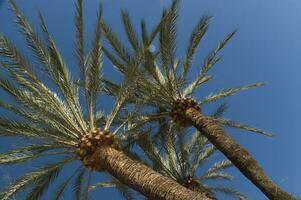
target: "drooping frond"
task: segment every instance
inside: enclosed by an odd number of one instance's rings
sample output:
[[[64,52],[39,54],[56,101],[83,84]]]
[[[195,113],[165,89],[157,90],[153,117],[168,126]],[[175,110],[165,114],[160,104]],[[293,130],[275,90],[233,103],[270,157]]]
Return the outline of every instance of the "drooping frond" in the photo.
[[[64,199],[63,198],[63,196],[66,190],[68,185],[69,185],[73,178],[79,174],[79,172],[83,170],[83,167],[81,166],[79,167],[65,180],[59,185],[57,186],[53,194],[54,194],[52,198],[54,200]]]
[[[33,186],[33,187],[30,192],[28,197],[33,197],[31,198],[36,199],[41,196],[54,179],[55,179],[62,168],[66,163],[70,162],[74,158],[68,158],[64,160],[54,163],[47,165],[44,166],[36,170],[30,172],[26,174],[22,177],[18,179],[3,190],[0,196],[2,200],[8,200],[14,195],[27,188],[31,186]]]
[[[35,159],[41,156],[43,156],[43,153],[50,150],[54,148],[59,148],[59,146],[55,145],[50,145],[46,144],[44,145],[28,145],[24,147],[18,148],[8,152],[0,154],[0,165],[6,165],[17,164],[32,160],[33,159]],[[48,154],[46,152],[46,154],[44,156]]]
[[[73,195],[74,193],[74,199],[79,200],[83,199],[82,198],[82,193],[84,192],[82,192],[84,184],[84,180],[85,172],[88,170],[84,168],[80,170],[81,171],[77,173],[75,179],[74,177],[74,181],[72,185]]]

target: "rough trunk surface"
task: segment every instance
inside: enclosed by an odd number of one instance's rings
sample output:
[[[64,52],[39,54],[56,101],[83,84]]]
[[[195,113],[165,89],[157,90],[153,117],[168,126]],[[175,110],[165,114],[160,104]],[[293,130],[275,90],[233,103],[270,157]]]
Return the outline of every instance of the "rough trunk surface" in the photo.
[[[105,167],[106,171],[112,175],[116,178],[121,182],[134,189],[138,191],[142,194],[150,199],[161,200],[212,200],[201,193],[194,192],[186,188],[169,178],[162,175],[141,163],[130,158],[121,151],[108,147],[104,147],[96,150],[91,159],[97,164]]]
[[[295,198],[283,190],[272,182],[265,174],[263,170],[259,165],[246,150],[234,141],[223,129],[221,125],[203,115],[200,111],[192,108],[186,110],[185,114],[187,119],[189,119],[192,124],[219,150],[236,166],[239,170],[271,200],[295,200]]]

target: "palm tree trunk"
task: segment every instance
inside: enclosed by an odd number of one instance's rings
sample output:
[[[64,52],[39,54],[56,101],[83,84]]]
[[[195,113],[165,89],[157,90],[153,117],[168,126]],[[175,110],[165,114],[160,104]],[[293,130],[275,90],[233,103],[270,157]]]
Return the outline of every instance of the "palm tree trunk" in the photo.
[[[202,114],[199,110],[192,108],[186,109],[185,115],[186,119],[193,125],[218,149],[239,169],[244,176],[245,176],[255,185],[271,200],[295,200],[295,198],[280,188],[272,182],[259,165],[245,149],[238,144],[229,136],[227,134],[220,125],[213,120],[208,118]]]
[[[113,148],[109,147],[104,147],[97,149],[91,158],[96,165],[104,166],[107,172],[111,174],[121,182],[134,189],[138,191],[145,196],[152,199],[161,200],[211,200],[203,194],[194,192],[186,188],[175,182],[171,179],[164,176],[153,170],[141,163],[130,158],[124,153]]]

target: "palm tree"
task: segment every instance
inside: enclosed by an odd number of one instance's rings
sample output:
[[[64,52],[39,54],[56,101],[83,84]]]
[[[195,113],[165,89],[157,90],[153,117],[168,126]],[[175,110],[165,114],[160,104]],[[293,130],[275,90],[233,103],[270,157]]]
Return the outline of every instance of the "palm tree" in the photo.
[[[176,24],[178,16],[178,0],[174,0],[170,8],[166,11],[164,11],[160,22],[150,34],[147,33],[144,22],[141,23],[141,28],[142,42],[140,42],[130,22],[128,14],[123,12],[122,16],[127,37],[133,49],[132,53],[124,47],[112,31],[103,21],[102,25],[104,31],[113,51],[104,49],[104,52],[118,70],[129,80],[128,73],[135,67],[137,79],[135,96],[127,102],[143,105],[161,110],[161,116],[169,118],[181,129],[191,125],[195,127],[219,150],[255,185],[270,199],[295,199],[271,181],[257,162],[245,149],[238,144],[223,130],[223,125],[246,130],[270,136],[270,134],[258,129],[251,127],[226,119],[218,119],[207,116],[199,109],[206,104],[211,103],[223,98],[234,95],[238,92],[262,86],[262,83],[257,83],[245,86],[223,90],[215,94],[211,94],[198,101],[192,97],[197,89],[213,78],[208,72],[221,58],[219,54],[226,44],[234,35],[236,31],[229,33],[209,54],[205,59],[195,80],[189,81],[188,76],[196,50],[205,34],[208,28],[211,18],[208,16],[202,16],[191,34],[188,46],[184,57],[181,61],[176,58],[176,37],[177,29]],[[119,85],[106,80],[108,86],[113,91],[118,91]],[[155,38],[159,34],[159,51],[153,51],[151,45],[156,44]]]
[[[199,131],[195,131],[191,138],[186,138],[183,133],[179,134],[173,124],[170,123],[166,120],[159,120],[150,130],[156,130],[156,127],[160,127],[152,137],[150,131],[145,131],[145,134],[140,134],[134,146],[130,144],[128,150],[129,155],[138,156],[142,162],[164,175],[171,178],[187,188],[193,191],[205,193],[210,199],[216,199],[215,193],[220,192],[238,199],[244,200],[248,199],[245,195],[230,187],[222,186],[211,186],[206,184],[206,181],[215,180],[224,180],[228,181],[234,178],[224,170],[234,166],[229,160],[221,160],[210,165],[210,166],[205,172],[203,168],[206,163],[215,154],[217,150]],[[135,196],[130,189],[118,182],[114,178],[110,181],[106,182],[100,182],[90,187],[93,190],[105,187],[116,187],[121,195],[127,200],[136,199]],[[225,103],[222,103],[212,115],[216,117],[221,116],[225,111],[227,107]],[[135,146],[137,146],[143,151],[138,151],[139,155],[137,155]],[[202,174],[198,173],[202,169]]]
[[[40,19],[44,40],[35,32],[18,8],[13,0],[9,0],[10,6],[16,17],[16,21],[25,40],[35,59],[34,63],[25,58],[14,44],[0,34],[0,65],[3,73],[0,77],[0,87],[9,97],[6,101],[2,99],[0,103],[1,108],[7,110],[10,114],[1,116],[0,121],[0,135],[4,137],[8,136],[21,139],[22,146],[1,154],[0,159],[0,164],[18,165],[34,161],[39,158],[45,161],[42,166],[27,173],[6,187],[0,195],[0,199],[6,200],[23,191],[22,197],[26,199],[39,199],[63,169],[72,162],[81,163],[74,170],[74,172],[61,183],[54,194],[54,199],[59,199],[68,185],[75,179],[76,185],[76,199],[83,195],[85,200],[88,193],[82,194],[81,189],[84,173],[88,171],[108,173],[123,183],[150,198],[159,199],[207,199],[204,194],[192,192],[174,181],[156,172],[150,168],[128,156],[123,147],[121,138],[137,131],[137,127],[123,129],[124,125],[129,122],[131,115],[123,110],[124,102],[131,93],[132,82],[124,83],[116,96],[116,100],[109,114],[102,114],[97,107],[99,96],[98,92],[103,90],[101,71],[102,65],[101,26],[101,8],[97,16],[94,38],[91,50],[86,54],[84,37],[82,0],[78,0],[76,4],[76,45],[75,52],[80,73],[79,78],[73,78],[48,30],[41,14]],[[84,87],[79,88],[78,83]]]
[[[238,191],[232,188],[223,186],[211,186],[206,184],[206,181],[211,180],[231,180],[234,178],[224,170],[233,166],[233,164],[227,159],[215,162],[204,172],[204,164],[216,153],[217,149],[211,144],[208,141],[199,131],[195,131],[191,138],[185,137],[185,133],[179,133],[174,125],[166,121],[163,124],[161,121],[159,131],[152,140],[149,138],[149,134],[141,135],[137,143],[147,157],[151,162],[154,169],[166,176],[170,177],[179,183],[191,190],[204,193],[211,199],[216,199],[215,193],[220,192],[238,199],[244,200],[248,199],[247,197]],[[224,105],[223,103],[216,112],[220,112]],[[202,174],[198,173],[203,167]]]

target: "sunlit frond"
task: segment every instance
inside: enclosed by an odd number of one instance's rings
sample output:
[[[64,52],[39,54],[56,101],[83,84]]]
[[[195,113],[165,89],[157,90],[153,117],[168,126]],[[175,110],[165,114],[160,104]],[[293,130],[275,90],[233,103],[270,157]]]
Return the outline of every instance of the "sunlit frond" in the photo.
[[[240,200],[248,200],[249,198],[245,195],[238,191],[232,188],[220,186],[216,186],[218,187],[210,187],[210,189],[214,190],[212,191],[220,192],[224,194],[238,198]]]
[[[199,76],[203,78],[204,77],[206,76],[208,71],[218,62],[221,58],[218,54],[224,47],[233,36],[235,35],[236,31],[232,31],[234,32],[229,33],[218,45],[214,50],[210,52],[210,53],[206,58],[202,66],[200,71],[200,75]]]
[[[261,83],[256,83],[254,84],[233,88],[227,89],[215,94],[212,94],[202,99],[199,103],[199,105],[202,105],[208,103],[214,102],[222,98],[229,97],[227,96],[232,96],[239,92],[246,90],[252,89],[263,86],[265,84]]]
[[[213,119],[215,120],[221,124],[225,126],[232,127],[232,128],[236,128],[252,132],[260,134],[271,137],[274,135],[270,133],[263,130],[258,129],[247,125],[241,124],[241,123],[226,119],[221,118],[219,119]]]
[[[222,172],[210,172],[212,173],[207,173],[199,178],[201,180],[207,180],[211,179],[218,180],[216,179],[227,180],[232,180],[233,178],[234,177],[226,173]]]
[[[207,16],[202,16],[204,17],[201,17],[198,23],[192,32],[190,36],[189,43],[186,51],[186,55],[184,61],[183,60],[183,65],[182,80],[185,81],[188,71],[192,63],[193,58],[196,50],[203,37],[207,31],[208,29],[208,27],[211,17]]]
[[[139,41],[137,37],[137,35],[134,29],[128,13],[129,12],[123,11],[122,10],[121,14],[125,31],[129,41],[135,51],[138,51],[138,49],[140,46]]]
[[[51,150],[54,148],[63,148],[58,145],[50,145],[47,144],[43,145],[28,145],[24,147],[18,148],[8,152],[2,153],[0,155],[0,164],[4,165],[11,164],[17,164],[32,160],[33,159],[35,159],[39,157],[47,155],[48,154],[43,155],[44,152]]]
[[[70,73],[61,56],[59,51],[49,33],[44,20],[41,14],[40,15],[41,26],[47,40],[48,46],[47,44],[47,49],[51,58],[51,59],[50,63],[53,69],[52,70],[53,77],[55,77],[55,82],[61,91],[67,103],[77,122],[82,130],[82,131],[86,131],[87,127],[82,114],[81,109],[81,108],[78,97],[78,89],[77,87],[71,79]]]
[[[205,161],[216,152],[216,148],[212,145],[211,145],[207,148],[205,148],[203,152],[200,152],[195,161],[196,162],[191,163],[191,168],[189,170],[190,174],[194,174],[195,173],[197,168],[202,165],[203,162]]]
[[[101,83],[101,78],[102,58],[102,54],[101,33],[101,11],[102,13],[101,9],[97,17],[96,26],[95,30],[93,43],[91,53],[90,51],[87,67],[85,82],[86,82],[85,87],[86,94],[85,94],[88,113],[89,117],[90,127],[92,130],[95,126],[96,108],[98,92],[100,91]]]
[[[108,25],[103,21],[102,20],[101,26],[102,24],[102,29],[105,34],[106,37],[109,43],[114,50],[118,55],[125,63],[130,64],[131,62],[131,58],[130,54],[122,44],[118,38]]]
[[[214,165],[208,169],[206,173],[210,173],[217,172],[221,170],[223,170],[233,166],[234,165],[230,162],[232,161],[226,160],[222,160],[222,161],[214,163]]]

